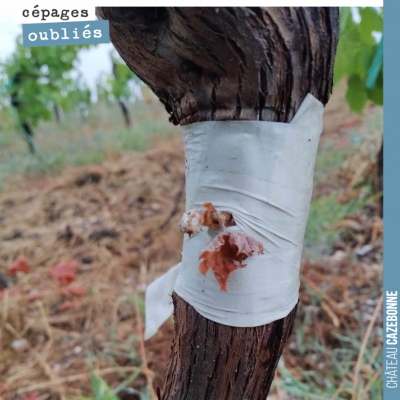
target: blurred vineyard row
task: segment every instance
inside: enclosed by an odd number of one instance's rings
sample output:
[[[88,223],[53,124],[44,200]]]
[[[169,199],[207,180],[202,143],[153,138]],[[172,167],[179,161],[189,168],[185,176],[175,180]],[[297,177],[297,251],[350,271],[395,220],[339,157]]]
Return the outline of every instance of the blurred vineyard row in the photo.
[[[112,69],[109,74],[98,76],[96,93],[92,93],[79,70],[79,53],[87,50],[96,45],[68,46],[58,46],[23,48],[21,37],[17,37],[15,52],[5,61],[0,64],[0,101],[1,131],[15,128],[26,141],[31,152],[35,152],[35,132],[40,122],[54,119],[60,123],[64,114],[79,110],[82,123],[85,122],[95,99],[109,105],[118,104],[127,127],[131,126],[132,118],[128,105],[135,101],[141,82],[123,62],[116,53],[110,53]],[[382,70],[383,56],[383,14],[380,8],[352,8],[346,7],[341,9],[340,38],[335,69],[335,84],[346,78],[348,82],[347,100],[353,112],[361,112],[369,99],[377,104],[383,104],[383,74]]]
[[[64,116],[78,110],[81,117],[81,122],[85,123],[94,100],[103,102],[110,106],[115,103],[119,105],[127,127],[131,125],[131,119],[128,104],[133,101],[141,83],[130,69],[112,52],[110,54],[112,70],[108,75],[104,74],[97,77],[97,84],[96,93],[92,93],[79,70],[79,53],[97,45],[37,47],[29,48],[23,47],[21,36],[16,39],[16,50],[8,59],[0,65],[0,108],[2,124],[2,129],[13,128],[17,130],[27,142],[30,151],[35,153],[35,131],[41,122],[53,119],[61,123]]]

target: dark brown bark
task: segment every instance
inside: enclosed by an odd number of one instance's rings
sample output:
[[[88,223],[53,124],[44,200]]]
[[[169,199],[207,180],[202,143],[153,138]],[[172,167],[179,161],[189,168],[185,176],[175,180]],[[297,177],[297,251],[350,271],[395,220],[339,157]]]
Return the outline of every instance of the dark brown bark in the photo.
[[[21,127],[24,132],[24,139],[26,140],[30,153],[33,154],[35,153],[35,147],[33,139],[34,134],[33,131],[30,126],[27,122],[25,122],[21,124]]]
[[[201,121],[220,120],[254,120],[290,122],[308,92],[326,105],[332,89],[333,66],[338,36],[338,8],[125,8],[97,8],[99,18],[110,20],[110,34],[112,42],[129,67],[151,88],[165,106],[172,123],[183,125]],[[202,317],[182,299],[174,294],[176,332],[166,381],[161,396],[162,400],[265,400],[286,340],[292,329],[296,312],[296,308],[284,319],[256,328],[236,328],[220,325]]]
[[[328,100],[331,90],[334,58],[338,36],[338,8],[128,8],[110,7],[97,9],[98,17],[110,20],[110,35],[113,43],[122,57],[135,74],[147,84],[165,105],[173,123],[183,125],[194,122],[210,120],[260,120],[285,122],[290,121],[307,93],[311,93],[325,104]]]
[[[268,389],[271,385],[276,367],[287,339],[290,335],[293,327],[297,305],[287,317],[270,324],[254,328],[234,328],[216,323],[201,316],[187,303],[174,292],[173,297],[174,302],[175,338],[172,349],[168,371],[161,399],[220,400],[232,399],[239,400],[251,400],[266,399]]]
[[[125,104],[123,100],[119,98],[118,101],[118,103],[121,109],[122,113],[124,117],[125,125],[128,127],[132,126],[131,125],[131,121],[129,111]]]
[[[126,127],[128,127],[128,129],[131,125],[131,120],[129,111],[124,101],[120,96],[118,99],[117,97],[117,101],[121,109],[124,119]],[[112,68],[113,74],[116,80],[118,80],[117,70],[117,66],[115,62],[112,59]]]
[[[18,87],[24,79],[24,74],[21,72],[17,72],[11,79],[13,83],[12,89],[10,94],[11,100],[11,104],[14,108],[18,117],[21,132],[28,146],[28,148],[31,154],[35,154],[35,146],[33,138],[34,134],[33,130],[29,121],[20,117],[23,115],[24,102],[22,101],[18,92]]]

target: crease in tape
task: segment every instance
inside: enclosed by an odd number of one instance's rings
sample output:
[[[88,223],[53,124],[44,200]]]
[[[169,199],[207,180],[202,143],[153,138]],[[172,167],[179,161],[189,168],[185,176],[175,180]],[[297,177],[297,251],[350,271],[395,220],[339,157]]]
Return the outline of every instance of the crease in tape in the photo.
[[[173,290],[206,318],[222,324],[238,327],[252,327],[264,325],[287,316],[297,303],[300,283],[299,272],[304,236],[312,194],[314,165],[323,123],[323,104],[308,93],[291,123],[252,121],[213,121],[196,123],[183,127],[183,134],[186,164],[186,211],[198,208],[205,202],[211,202],[217,210],[231,212],[237,225],[226,230],[241,231],[261,242],[264,247],[264,255],[253,255],[245,260],[247,267],[235,270],[227,281],[227,292],[222,292],[211,270],[204,276],[199,271],[199,256],[207,244],[220,231],[204,229],[189,239],[185,234],[182,255],[182,261],[149,285],[146,291],[146,324],[145,339],[151,338],[173,311],[171,294]]]

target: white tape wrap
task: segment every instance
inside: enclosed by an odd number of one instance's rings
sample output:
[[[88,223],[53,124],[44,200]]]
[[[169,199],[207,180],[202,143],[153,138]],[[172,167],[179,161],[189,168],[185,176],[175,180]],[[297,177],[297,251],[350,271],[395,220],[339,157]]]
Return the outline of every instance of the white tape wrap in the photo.
[[[189,239],[185,234],[181,263],[173,268],[179,269],[175,284],[168,273],[149,286],[146,295],[146,338],[152,336],[172,312],[171,295],[173,289],[203,316],[218,323],[238,327],[253,327],[263,325],[287,316],[297,303],[299,291],[299,272],[303,241],[312,193],[314,164],[320,135],[322,131],[323,105],[310,94],[305,99],[291,124],[269,122],[247,121],[206,122],[192,124],[183,128],[186,163],[186,181],[187,189],[186,210],[198,208],[205,202],[211,202],[217,210],[231,212],[237,225],[227,229],[241,231],[262,243],[264,247],[264,254],[251,256],[245,260],[246,268],[236,270],[229,276],[226,293],[222,291],[211,270],[204,276],[199,271],[199,256],[209,242],[219,231],[204,229]]]

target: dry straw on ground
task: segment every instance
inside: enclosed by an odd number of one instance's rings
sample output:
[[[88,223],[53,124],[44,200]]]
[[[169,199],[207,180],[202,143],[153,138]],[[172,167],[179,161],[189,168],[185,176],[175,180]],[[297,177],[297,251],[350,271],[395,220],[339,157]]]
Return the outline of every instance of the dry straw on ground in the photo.
[[[24,189],[12,188],[0,194],[0,272],[4,274],[18,257],[25,256],[31,271],[10,278],[11,288],[1,291],[0,308],[0,398],[10,400],[23,399],[37,389],[40,399],[72,399],[91,394],[89,359],[93,361],[94,370],[114,388],[139,370],[139,377],[130,385],[138,389],[147,388],[151,379],[155,388],[161,384],[165,372],[173,331],[171,322],[165,324],[156,337],[146,343],[147,365],[143,365],[143,351],[141,337],[137,330],[138,314],[146,284],[176,263],[180,257],[182,237],[177,227],[184,208],[184,157],[180,137],[173,137],[154,145],[150,151],[132,156],[126,156],[115,162],[69,170],[61,177],[27,185]],[[379,255],[382,250],[382,220],[372,211],[341,222],[342,229],[353,229],[352,241],[342,240],[327,258],[317,263],[305,261],[302,270],[301,306],[296,330],[305,336],[315,334],[324,350],[313,353],[298,347],[298,340],[294,334],[284,353],[285,366],[295,378],[302,379],[302,371],[325,370],[329,377],[332,353],[339,345],[338,334],[347,335],[349,331],[360,332],[374,318],[375,325],[381,324],[380,315],[374,312],[377,306],[382,276],[382,267],[379,261],[353,257],[355,250],[370,244]],[[345,375],[332,399],[350,398],[353,392],[348,384],[356,380],[359,399],[368,398],[369,389],[379,377],[373,367],[373,353],[368,364],[363,363],[362,355],[352,361],[354,368]],[[49,273],[49,269],[59,262],[77,262],[76,280],[69,285],[82,285],[88,292],[78,296],[66,292]],[[369,330],[367,339],[376,357],[381,346],[381,339]],[[368,165],[361,165],[357,174],[361,176],[368,171]],[[352,193],[355,182],[348,176],[348,192]],[[122,399],[135,399],[134,395],[120,393]],[[331,118],[336,118],[334,103]],[[276,393],[282,399],[282,387]]]

